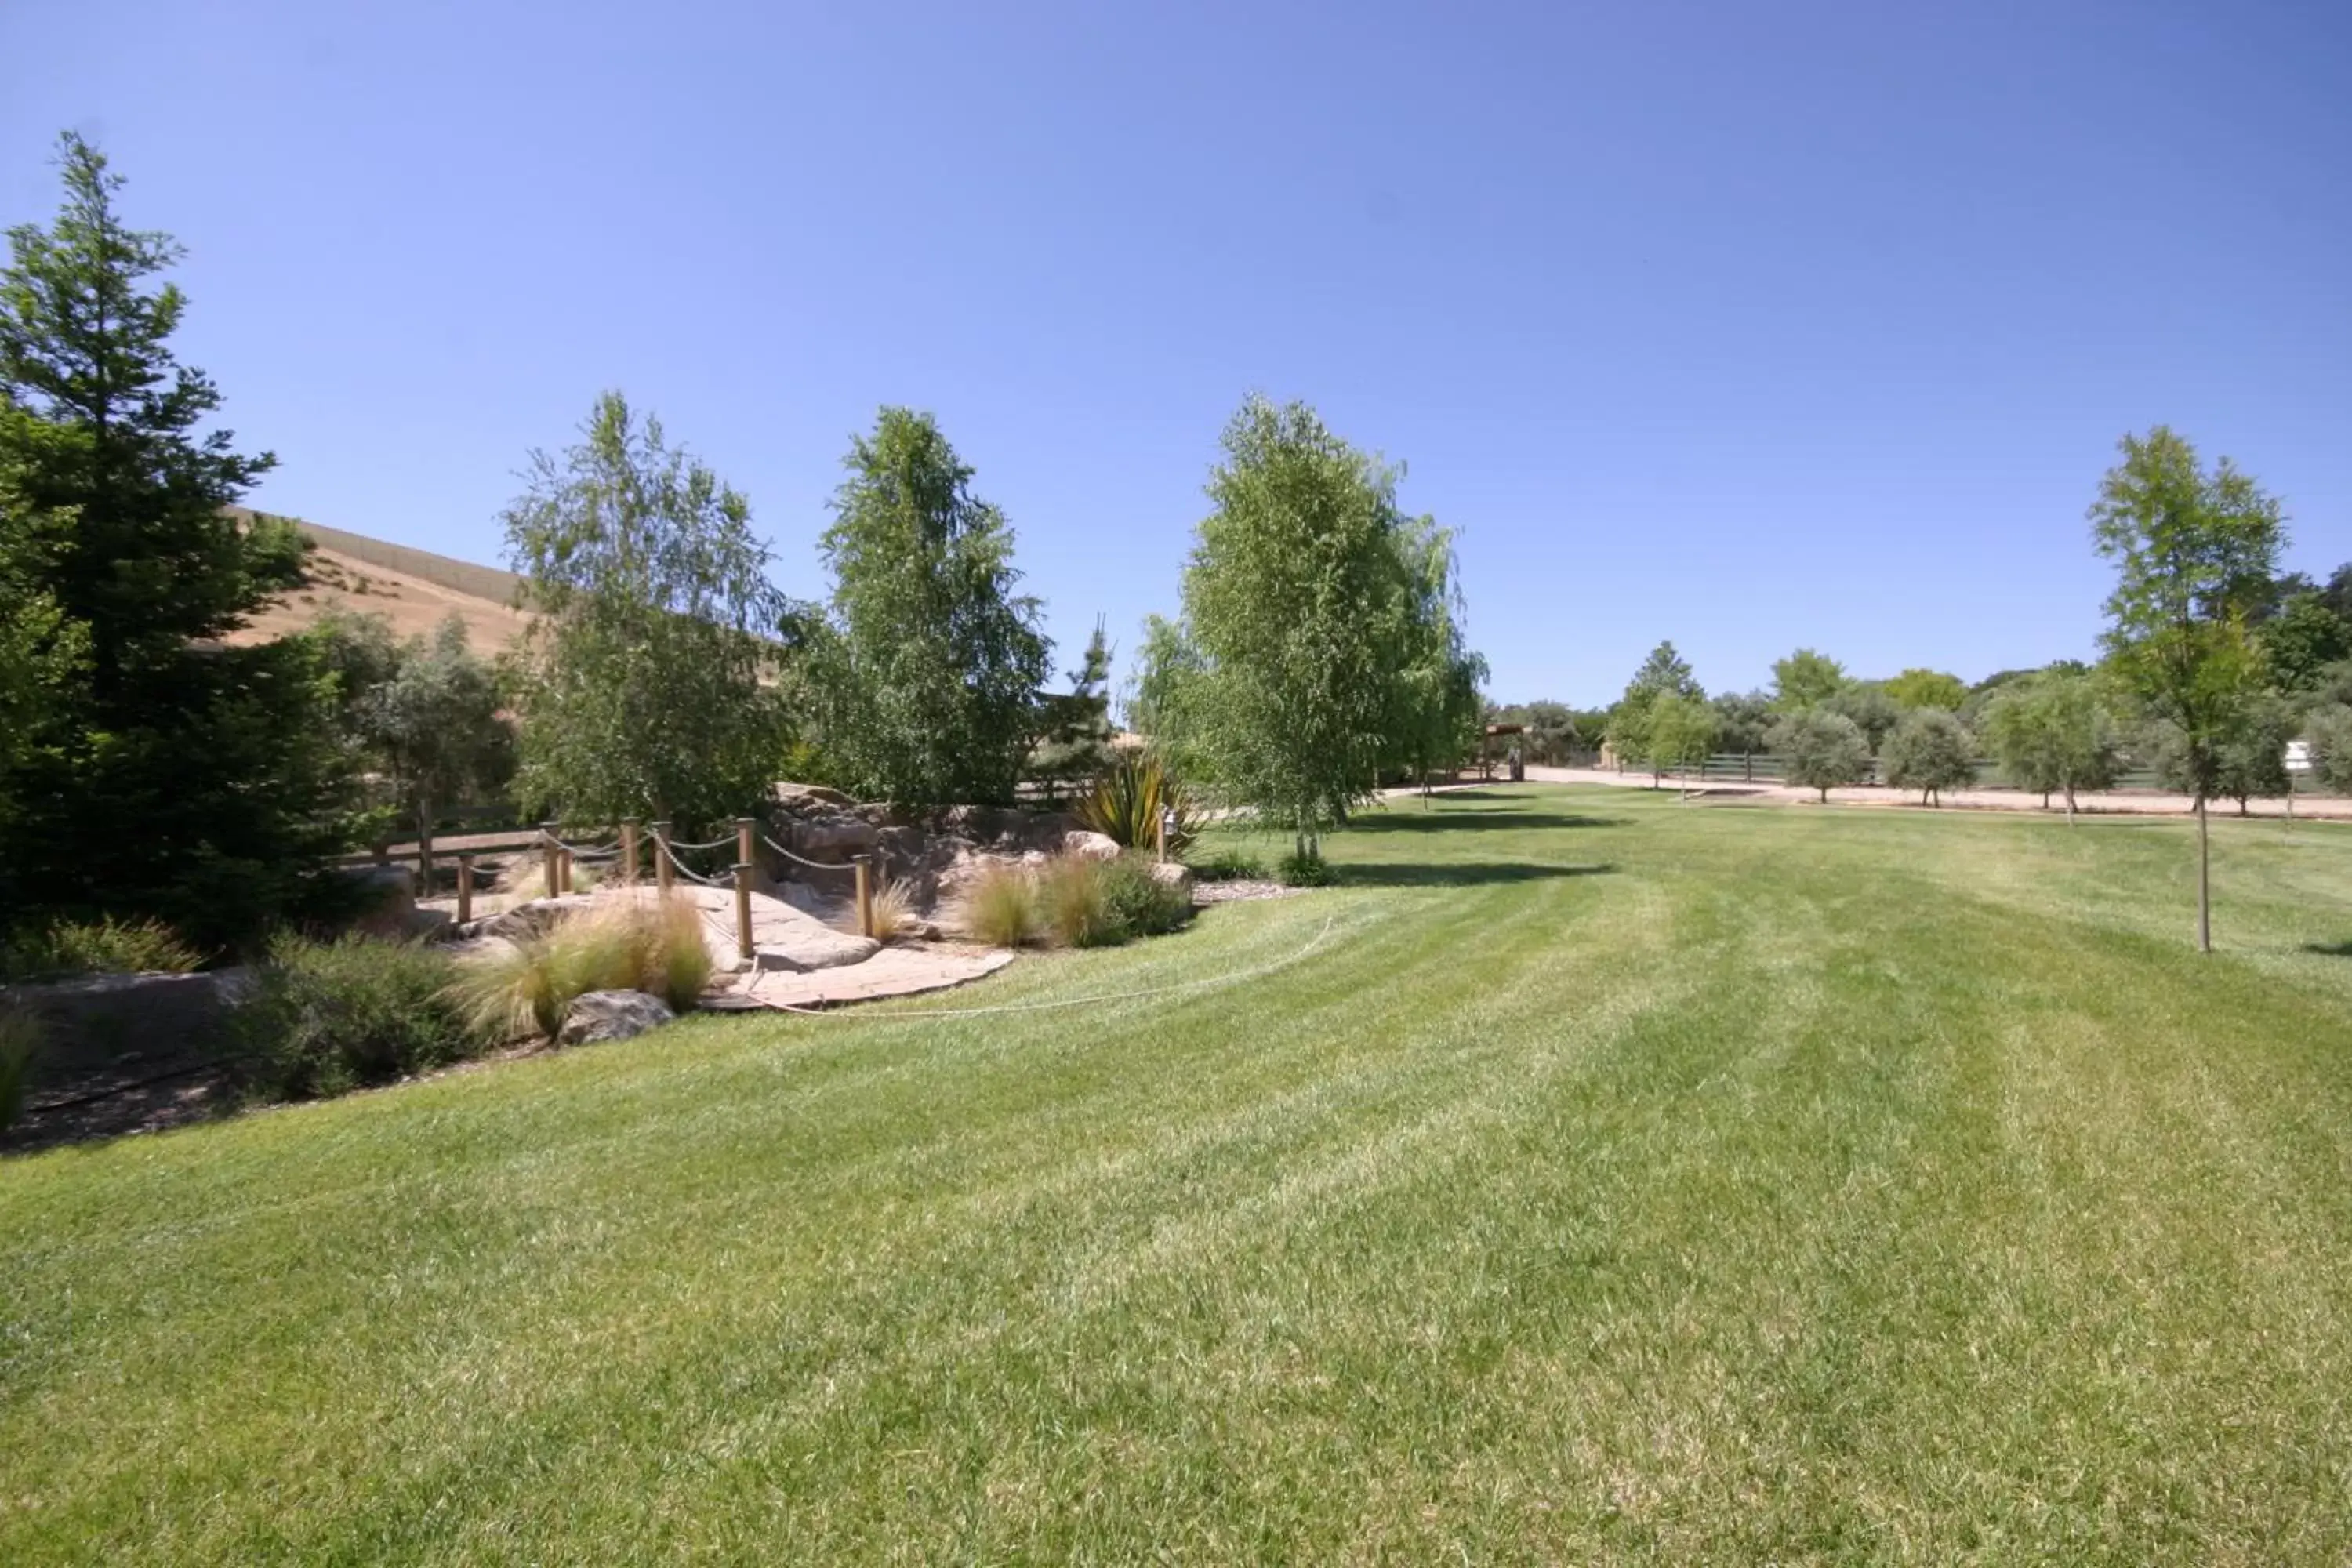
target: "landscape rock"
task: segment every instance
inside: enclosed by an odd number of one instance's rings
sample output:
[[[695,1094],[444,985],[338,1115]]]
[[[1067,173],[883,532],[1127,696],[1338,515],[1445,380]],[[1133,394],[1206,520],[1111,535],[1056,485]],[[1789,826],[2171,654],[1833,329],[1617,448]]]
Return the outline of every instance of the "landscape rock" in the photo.
[[[774,784],[773,793],[776,802],[789,809],[814,805],[845,807],[856,805],[851,796],[836,789],[823,785],[787,782]]]
[[[1188,898],[1192,895],[1195,880],[1192,868],[1179,861],[1170,860],[1154,862],[1150,865],[1150,873],[1155,882],[1162,886],[1179,890]]]
[[[417,912],[415,874],[406,867],[388,865],[349,868],[340,873],[355,884],[356,902],[362,912],[353,924],[356,930],[371,934],[398,937],[408,935]]]
[[[1064,852],[1074,857],[1098,861],[1108,861],[1118,859],[1122,852],[1118,843],[1104,834],[1084,829],[1067,831],[1061,839],[1061,847]]]
[[[636,991],[603,991],[585,994],[572,1001],[559,1036],[560,1043],[569,1046],[600,1043],[634,1037],[673,1020],[673,1011],[658,998]]]

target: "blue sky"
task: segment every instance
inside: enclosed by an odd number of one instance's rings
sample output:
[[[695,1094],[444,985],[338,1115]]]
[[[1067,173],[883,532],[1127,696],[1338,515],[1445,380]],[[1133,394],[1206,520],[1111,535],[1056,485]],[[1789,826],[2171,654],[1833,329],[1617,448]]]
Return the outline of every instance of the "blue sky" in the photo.
[[[2287,500],[2295,564],[2322,573],[2352,552],[2352,6],[2330,4],[1383,5],[974,5],[126,4],[0,5],[0,220],[45,219],[56,205],[50,141],[68,126],[98,138],[130,181],[128,215],[187,244],[185,354],[221,382],[238,436],[282,457],[257,504],[467,558],[499,559],[498,515],[529,447],[562,445],[602,387],[619,386],[749,495],[791,591],[823,590],[814,545],[848,438],[886,400],[931,409],[1019,531],[1019,556],[1068,663],[1098,614],[1126,653],[1146,611],[1170,610],[1221,425],[1248,390],[1309,400],[1343,435],[1409,465],[1402,500],[1457,528],[1474,632],[1502,697],[1608,700],[1658,637],[1674,637],[1712,690],[1762,683],[1774,657],[1808,643],[1869,674],[1928,664],[1969,676],[2091,651],[2107,580],[2082,519],[2118,435],[2163,421],[2242,463]]]

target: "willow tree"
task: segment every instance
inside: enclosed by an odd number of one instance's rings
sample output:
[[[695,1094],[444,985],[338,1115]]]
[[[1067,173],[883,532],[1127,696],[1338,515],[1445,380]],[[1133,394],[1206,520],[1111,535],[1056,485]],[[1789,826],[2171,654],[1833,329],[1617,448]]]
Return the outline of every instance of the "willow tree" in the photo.
[[[769,551],[751,531],[749,503],[704,464],[668,443],[658,419],[636,416],[619,392],[604,394],[581,428],[582,439],[561,454],[532,453],[527,490],[504,513],[509,560],[524,579],[522,605],[537,613],[516,659],[520,704],[518,797],[570,819],[603,822],[640,815],[704,825],[747,812],[766,795],[782,752],[786,716],[772,677],[779,651],[774,637],[791,606],[768,578]]]
[[[2248,631],[2248,611],[2268,594],[2285,537],[2281,504],[2226,458],[2206,470],[2189,442],[2160,425],[2144,437],[2127,436],[2118,444],[2123,459],[2108,472],[2089,514],[2095,548],[2117,566],[2117,584],[2105,606],[2110,624],[2105,638],[2113,676],[2166,731],[2184,785],[2192,793],[2198,828],[2197,946],[2211,951],[2208,801],[2221,788],[2223,752],[2261,688],[2261,660]]]
[[[1423,527],[1402,517],[1395,500],[1396,472],[1328,430],[1309,406],[1251,397],[1227,425],[1207,489],[1212,511],[1200,524],[1183,580],[1183,617],[1147,639],[1146,683],[1156,713],[1219,795],[1294,837],[1294,855],[1304,863],[1319,860],[1319,837],[1374,794],[1378,771],[1399,755],[1400,716],[1416,712],[1412,673],[1423,650],[1453,646],[1425,623],[1433,604]]]

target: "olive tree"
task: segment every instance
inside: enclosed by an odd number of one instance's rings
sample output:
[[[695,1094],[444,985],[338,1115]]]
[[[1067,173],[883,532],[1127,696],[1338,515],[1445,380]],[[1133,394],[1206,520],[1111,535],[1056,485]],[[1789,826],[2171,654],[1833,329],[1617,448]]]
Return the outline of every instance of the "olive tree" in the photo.
[[[2198,830],[2197,948],[2210,952],[2209,798],[2221,788],[2223,746],[2260,684],[2260,660],[2247,631],[2247,609],[2268,593],[2285,535],[2280,504],[2225,458],[2212,470],[2202,468],[2190,443],[2159,426],[2144,437],[2126,436],[2118,446],[2123,459],[2107,473],[2088,514],[2096,550],[2116,564],[2118,581],[2105,605],[2110,626],[2105,638],[2113,676],[2168,733],[2179,751],[2182,777],[2194,796]]]
[[[1771,736],[1772,748],[1785,758],[1787,782],[1798,786],[1816,788],[1825,805],[1831,788],[1858,784],[1867,779],[1872,757],[1862,730],[1845,716],[1818,709],[1788,716],[1776,726]]]
[[[440,624],[430,640],[416,637],[403,647],[389,676],[356,700],[357,727],[399,805],[416,818],[422,874],[431,877],[434,825],[439,809],[503,788],[514,771],[513,735],[499,714],[500,700],[493,668],[471,653],[463,619],[453,614]]]
[[[741,815],[765,795],[782,749],[785,715],[773,676],[780,649],[773,639],[789,605],[768,580],[769,551],[751,531],[749,503],[704,464],[668,444],[658,419],[638,417],[617,391],[599,396],[577,443],[561,454],[532,453],[527,490],[504,513],[510,563],[523,576],[522,605],[537,612],[515,659],[520,757],[517,793],[528,803],[575,819],[603,821],[643,814],[701,824]]]
[[[2336,794],[2352,794],[2352,707],[2342,703],[2330,703],[2313,710],[2305,721],[2305,737],[2310,744],[2314,769],[2323,787]]]
[[[2094,679],[2081,673],[2057,670],[2002,685],[1985,706],[1982,727],[1985,739],[2004,777],[2018,787],[2042,794],[2045,809],[2053,792],[2063,792],[2070,825],[2074,819],[2078,792],[2110,789],[2118,774],[2116,727]]]
[[[1941,790],[1969,786],[1975,781],[1974,744],[1967,729],[1951,712],[1931,707],[1914,710],[1888,735],[1880,759],[1886,784],[1899,789],[1919,789],[1923,804],[1940,805]]]

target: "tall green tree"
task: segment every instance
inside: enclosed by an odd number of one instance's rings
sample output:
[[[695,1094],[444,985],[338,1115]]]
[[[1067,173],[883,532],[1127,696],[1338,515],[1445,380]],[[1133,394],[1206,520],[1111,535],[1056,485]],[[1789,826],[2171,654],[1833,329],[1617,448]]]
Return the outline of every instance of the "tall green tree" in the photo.
[[[2333,609],[2320,592],[2308,592],[2289,597],[2273,616],[2262,623],[2255,636],[2270,681],[2278,691],[2292,694],[2314,690],[2328,668],[2352,657],[2352,624]]]
[[[1817,704],[1823,710],[1839,714],[1852,721],[1862,731],[1874,756],[1905,716],[1906,710],[1889,693],[1883,682],[1872,680],[1853,680],[1846,683]]]
[[[1843,664],[1811,648],[1801,647],[1773,664],[1773,702],[1781,712],[1802,712],[1827,700],[1848,683]]]
[[[1108,699],[1113,654],[1103,623],[1097,620],[1076,668],[1067,672],[1071,690],[1040,697],[1039,740],[1024,766],[1026,778],[1044,786],[1048,801],[1056,798],[1065,790],[1097,778],[1114,762]]]
[[[1371,795],[1378,770],[1398,755],[1397,716],[1412,709],[1402,689],[1425,635],[1412,623],[1428,584],[1411,571],[1405,541],[1412,531],[1395,503],[1395,471],[1340,439],[1304,404],[1277,405],[1253,395],[1227,425],[1207,489],[1212,510],[1200,525],[1183,581],[1183,617],[1147,637],[1146,688],[1154,714],[1193,769],[1223,798],[1292,833],[1297,858],[1319,857],[1319,837]]]
[[[1882,683],[1887,696],[1904,710],[1936,709],[1957,713],[1969,696],[1969,689],[1958,676],[1925,668],[1912,668]]]
[[[657,418],[638,418],[618,391],[599,396],[575,444],[560,454],[531,453],[526,490],[503,514],[510,563],[524,578],[523,605],[539,612],[515,656],[514,686],[520,711],[518,797],[568,820],[603,823],[635,815],[700,826],[744,814],[764,799],[782,753],[789,717],[774,678],[789,602],[769,580],[770,552],[751,530],[749,503],[700,461],[669,444]]]
[[[1488,673],[1485,659],[1467,647],[1465,608],[1450,531],[1424,517],[1403,522],[1392,534],[1399,555],[1404,598],[1397,612],[1401,676],[1394,688],[1398,709],[1389,722],[1394,767],[1426,788],[1433,771],[1454,766],[1481,739],[1485,708],[1482,692]]]
[[[349,780],[322,733],[330,683],[301,640],[232,647],[220,640],[300,578],[303,543],[291,527],[264,518],[244,526],[223,511],[275,463],[269,454],[244,455],[217,423],[218,388],[173,351],[187,302],[175,284],[154,281],[183,256],[168,236],[128,227],[116,205],[122,183],[96,147],[69,133],[58,144],[65,198],[53,223],[9,229],[10,263],[0,273],[0,479],[12,574],[10,687],[34,690],[38,710],[8,752],[0,795],[16,803],[0,841],[5,902],[19,915],[122,911],[161,915],[206,942],[243,939],[310,894],[310,874],[338,844]]]
[[[835,576],[831,632],[821,650],[825,747],[848,786],[868,795],[919,805],[1011,802],[1038,726],[1038,691],[1051,666],[1037,599],[1015,592],[1021,574],[1013,564],[1013,534],[1000,510],[972,493],[972,475],[929,414],[886,406],[871,435],[855,438],[820,547]]]
[[[2116,678],[2173,737],[2185,782],[2194,795],[2198,831],[2197,946],[2210,952],[2210,841],[2207,802],[2219,787],[2222,748],[2260,685],[2261,663],[2247,629],[2247,611],[2269,588],[2285,537],[2282,508],[2227,458],[2205,469],[2189,442],[2161,425],[2144,437],[2127,436],[2118,444],[2122,460],[2110,469],[2088,514],[2096,550],[2117,567],[2116,587],[2106,603],[2108,663]]]
[[[1706,695],[1689,664],[1668,640],[1662,640],[1646,657],[1609,713],[1607,740],[1621,766],[1627,761],[1649,761],[1655,784],[1663,775],[1656,762],[1651,730],[1654,707],[1659,697],[1669,695],[1704,700]]]
[[[1750,753],[1762,751],[1774,719],[1770,698],[1760,690],[1742,693],[1722,693],[1712,699],[1717,720],[1717,743],[1727,752]]]

